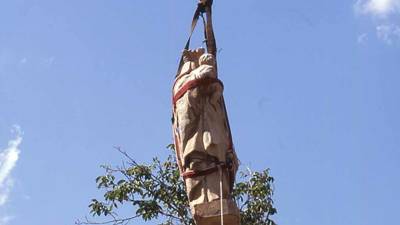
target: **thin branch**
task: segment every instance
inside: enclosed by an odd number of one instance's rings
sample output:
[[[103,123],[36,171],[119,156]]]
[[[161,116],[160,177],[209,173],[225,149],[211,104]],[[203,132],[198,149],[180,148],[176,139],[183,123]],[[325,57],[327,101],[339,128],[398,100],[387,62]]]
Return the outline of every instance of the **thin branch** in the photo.
[[[87,217],[85,217],[85,221],[82,221],[78,220],[74,223],[77,225],[98,225],[111,224],[115,225],[126,224],[132,220],[137,218],[143,215],[140,214],[135,216],[122,219],[116,219],[116,218],[112,220],[107,221],[99,222],[90,221]]]

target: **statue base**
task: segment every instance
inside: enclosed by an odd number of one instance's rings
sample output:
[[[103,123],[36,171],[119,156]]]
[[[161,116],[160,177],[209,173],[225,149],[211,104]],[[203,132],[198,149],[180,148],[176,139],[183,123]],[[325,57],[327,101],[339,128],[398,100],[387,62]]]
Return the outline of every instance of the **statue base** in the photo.
[[[221,225],[221,204],[220,200],[216,200],[211,202],[196,205],[192,208],[192,212],[197,225]],[[240,225],[240,214],[239,210],[236,205],[232,200],[223,199],[223,209],[224,225]]]

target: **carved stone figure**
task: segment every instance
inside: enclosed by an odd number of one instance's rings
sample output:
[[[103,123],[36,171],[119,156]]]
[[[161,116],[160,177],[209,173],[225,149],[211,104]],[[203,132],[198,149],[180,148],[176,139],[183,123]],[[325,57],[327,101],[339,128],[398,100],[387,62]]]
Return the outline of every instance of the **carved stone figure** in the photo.
[[[228,220],[232,216],[231,220],[236,222],[225,223],[231,225],[239,224],[237,208],[230,197],[238,165],[237,157],[233,148],[222,95],[223,91],[223,83],[218,80],[215,60],[213,55],[205,53],[205,50],[200,48],[195,50],[185,50],[183,54],[184,63],[179,74],[176,78],[173,89],[174,101],[174,126],[175,144],[181,171],[184,177],[191,208],[198,225],[207,224],[214,220],[217,225],[220,211],[220,196],[221,190],[223,196],[224,212]],[[200,222],[207,216],[211,219],[206,223]],[[219,187],[222,181],[222,190]]]

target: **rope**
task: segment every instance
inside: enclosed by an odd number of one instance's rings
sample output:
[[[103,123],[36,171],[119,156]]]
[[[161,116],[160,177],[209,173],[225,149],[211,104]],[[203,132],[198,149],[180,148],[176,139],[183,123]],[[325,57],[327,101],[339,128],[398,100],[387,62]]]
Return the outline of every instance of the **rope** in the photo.
[[[221,215],[220,213],[221,219],[221,225],[224,225],[224,217],[223,200],[223,183],[222,181],[223,175],[221,167],[219,165],[218,170],[219,168],[220,180],[220,209]]]

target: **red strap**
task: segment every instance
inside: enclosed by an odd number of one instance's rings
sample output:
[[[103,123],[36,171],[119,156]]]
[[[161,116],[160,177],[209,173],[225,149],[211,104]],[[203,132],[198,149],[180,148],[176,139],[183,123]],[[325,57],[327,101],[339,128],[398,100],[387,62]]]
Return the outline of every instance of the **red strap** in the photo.
[[[179,90],[173,97],[173,105],[175,105],[178,100],[182,97],[183,97],[185,93],[189,90],[190,90],[199,86],[206,86],[215,83],[219,83],[223,88],[223,83],[218,78],[214,78],[206,77],[205,78],[197,79],[189,81],[179,89]]]
[[[221,164],[202,171],[196,171],[190,170],[186,172],[182,173],[182,177],[185,179],[189,178],[193,178],[201,176],[205,176],[211,174],[215,172],[217,172],[219,167],[222,169],[228,169],[228,166],[224,164]]]

